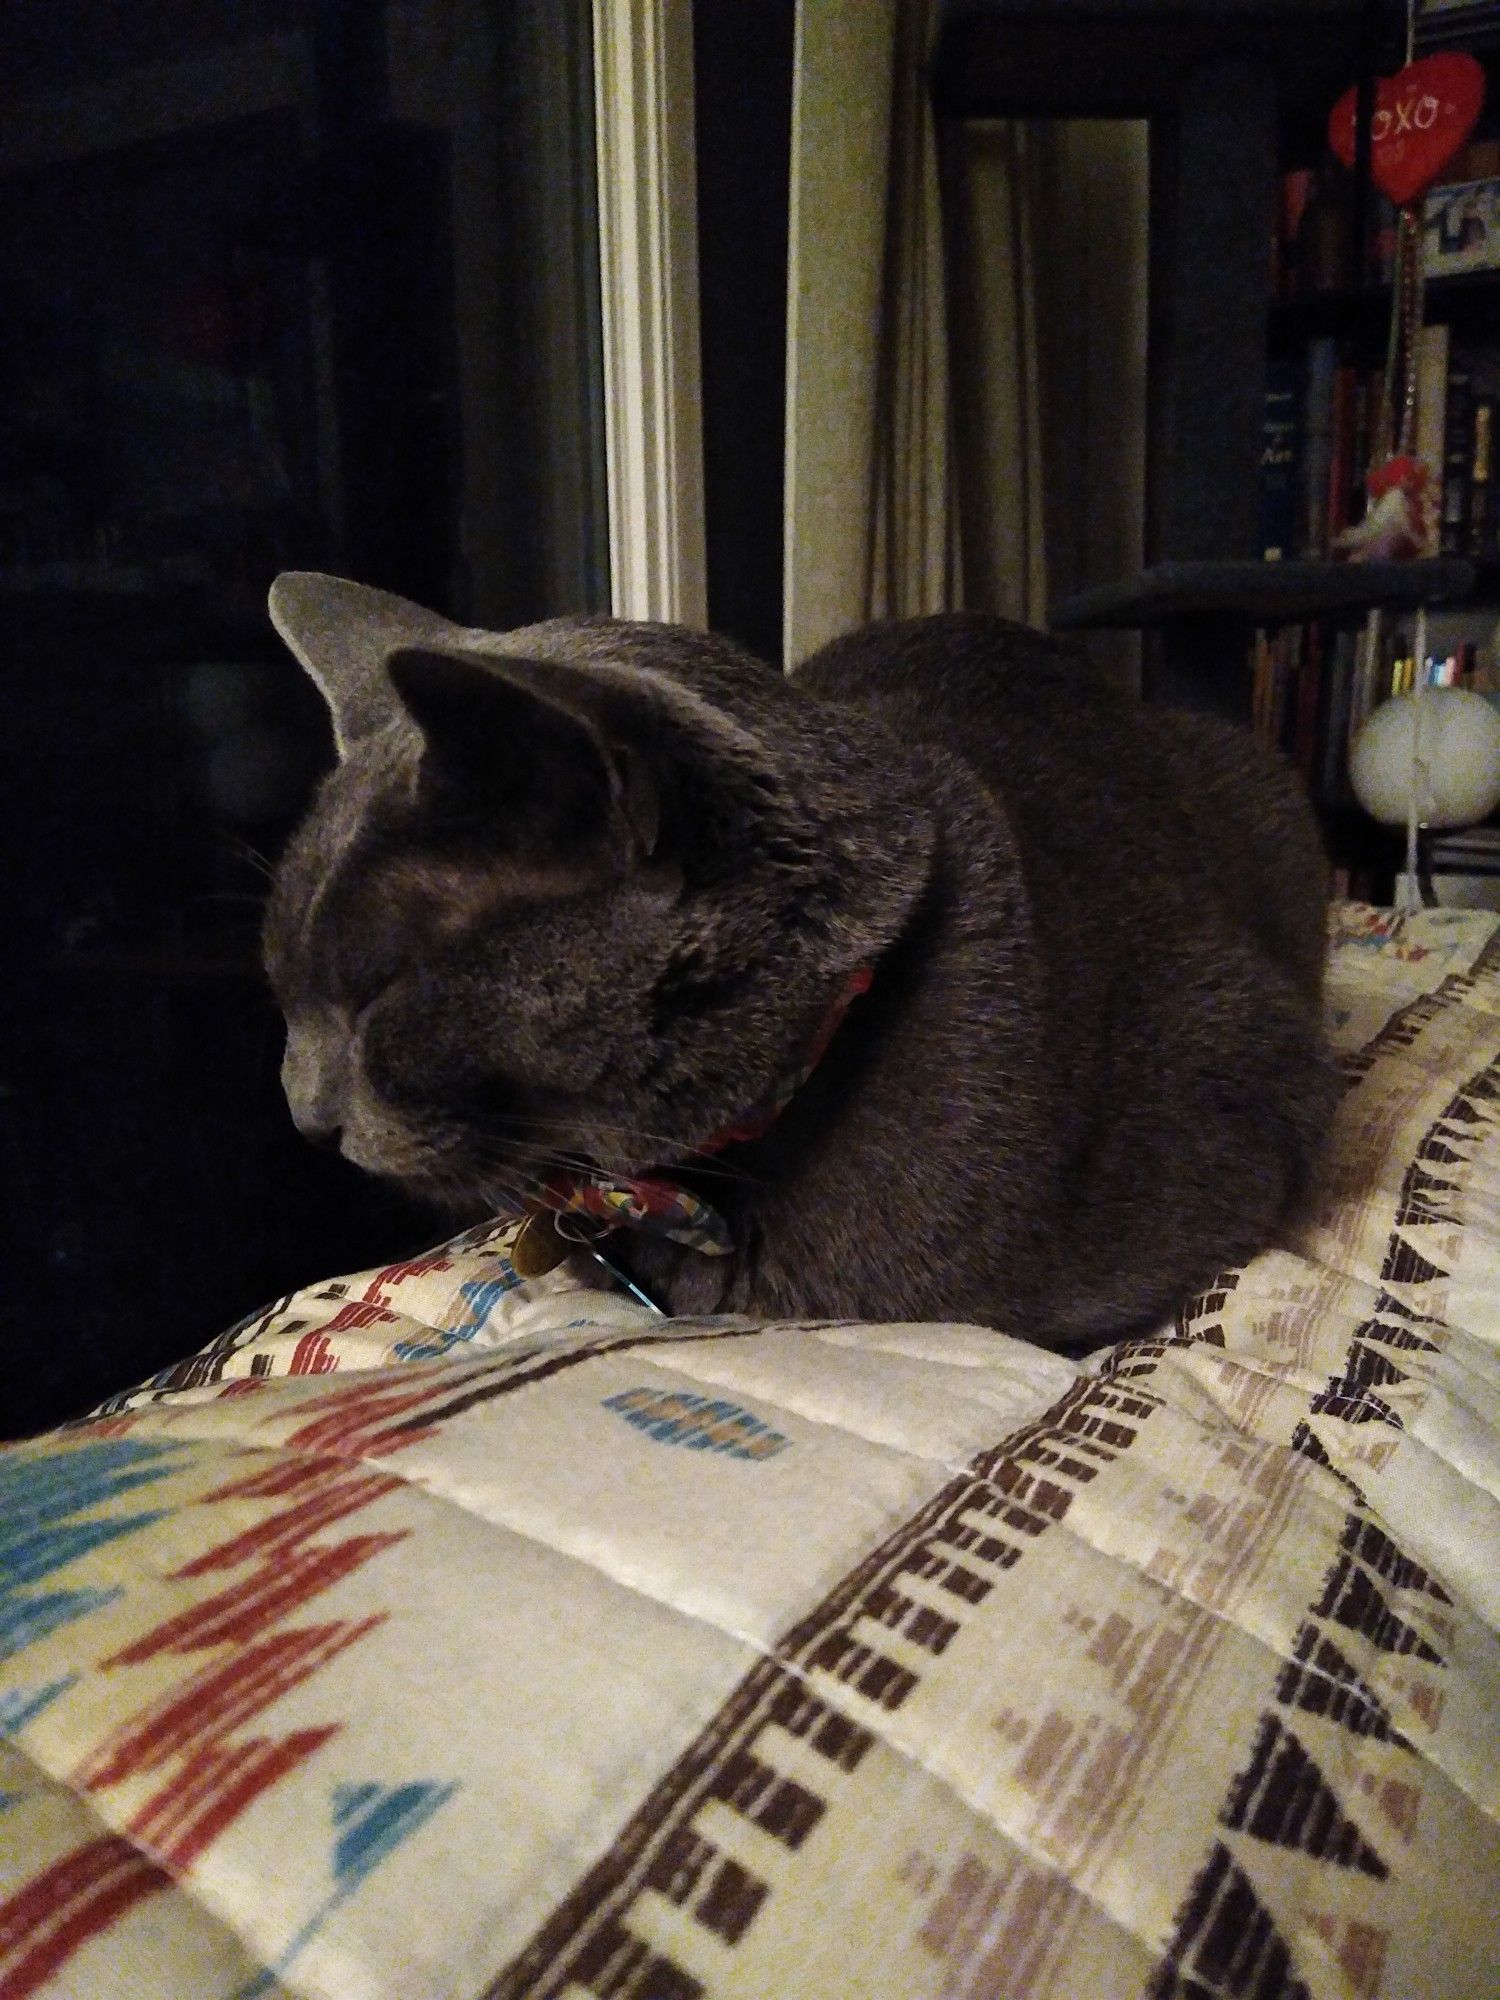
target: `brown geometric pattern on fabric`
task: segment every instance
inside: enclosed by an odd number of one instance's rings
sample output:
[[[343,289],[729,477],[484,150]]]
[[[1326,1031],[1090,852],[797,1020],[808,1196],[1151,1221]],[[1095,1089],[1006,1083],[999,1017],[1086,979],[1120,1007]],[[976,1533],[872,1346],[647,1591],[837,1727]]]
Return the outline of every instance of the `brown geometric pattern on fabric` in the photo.
[[[1365,1735],[1409,1749],[1409,1741],[1394,1727],[1387,1706],[1371,1688],[1331,1637],[1316,1623],[1309,1619],[1298,1630],[1291,1655],[1277,1680],[1277,1697],[1284,1705],[1335,1721],[1358,1735]]]
[[[1343,1057],[1341,1066],[1346,1085],[1351,1085],[1369,1073],[1383,1057],[1408,1051],[1415,1045],[1428,1025],[1446,1011],[1460,993],[1472,984],[1471,974],[1451,975],[1432,992],[1416,998],[1397,1011],[1367,1043]]]
[[[1148,1988],[1147,2000],[1268,2000],[1310,2000],[1309,1987],[1293,1973],[1290,1949],[1256,1894],[1251,1881],[1224,1845],[1215,1843],[1206,1864],[1195,1881],[1171,1947],[1160,1970]]]
[[[1446,1663],[1429,1636],[1441,1636],[1449,1594],[1423,1567],[1404,1555],[1373,1520],[1351,1510],[1333,1560],[1276,1684],[1276,1702],[1286,1713],[1266,1712],[1220,1812],[1220,1825],[1246,1838],[1233,1849],[1216,1841],[1185,1900],[1149,2000],[1210,2000],[1210,1996],[1253,1996],[1253,2000],[1306,2000],[1308,1988],[1294,1970],[1291,1952],[1256,1892],[1255,1846],[1298,1850],[1327,1866],[1358,1871],[1379,1881],[1391,1872],[1374,1843],[1298,1736],[1291,1716],[1301,1710],[1409,1754],[1412,1744],[1392,1726],[1387,1707],[1370,1689],[1329,1628],[1355,1635],[1369,1650],[1408,1656],[1439,1671]],[[1377,1970],[1386,1938],[1377,1921],[1370,1921],[1346,1945],[1368,1969]],[[1429,1723],[1442,1709],[1441,1682],[1427,1674],[1413,1704]],[[1404,1786],[1389,1777],[1385,1783],[1387,1811],[1398,1820]],[[1390,1601],[1397,1595],[1413,1600],[1403,1616]]]
[[[1363,1511],[1349,1511],[1318,1587],[1266,1684],[1267,1708],[1235,1714],[1238,1759],[1202,1863],[1195,1871],[1149,1991],[1165,1996],[1254,1995],[1257,2000],[1300,2000],[1312,1990],[1297,1960],[1296,1933],[1279,1927],[1274,1856],[1291,1852],[1333,1874],[1380,1885],[1392,1870],[1379,1825],[1410,1838],[1423,1796],[1420,1764],[1403,1780],[1398,1763],[1414,1756],[1406,1715],[1431,1730],[1442,1713],[1447,1592]],[[1411,1303],[1409,1289],[1447,1276],[1435,1234],[1461,1221],[1463,1131],[1495,1120],[1495,1067],[1488,1064],[1468,1077],[1430,1122],[1392,1208],[1376,1309],[1349,1336],[1342,1368],[1300,1399],[1304,1419],[1280,1435],[1306,1456],[1328,1462],[1307,1417],[1401,1428],[1400,1414],[1380,1392],[1405,1386],[1407,1359],[1440,1351],[1442,1332]],[[647,1871],[628,1881],[619,1844],[578,1891],[566,1939],[561,1928],[510,1970],[495,1995],[586,1993],[610,2000],[709,1990],[631,1930],[633,1897],[661,1880]],[[953,1921],[931,1947],[954,1971],[953,1993],[986,1993],[985,1977],[1031,1983],[1015,1963],[997,1973],[984,1939],[1007,1891],[1002,1876],[969,1857],[934,1903],[927,1927]],[[827,1785],[780,1796],[773,1759],[754,1755],[759,1709],[750,1701],[702,1794],[769,1811],[799,1844],[838,1803]],[[679,1869],[673,1898],[706,1925],[713,1909],[734,1911],[735,1938],[743,1937],[772,1897],[771,1885],[714,1852],[685,1799],[672,1817]],[[908,1654],[892,1660],[870,1642],[871,1619],[884,1617],[894,1630],[915,1609],[893,1580],[873,1580],[859,1635],[837,1624],[820,1643],[817,1660],[893,1712],[911,1697],[917,1679]],[[1144,1409],[1155,1403],[1147,1385],[1173,1348],[1234,1346],[1231,1325],[1243,1274],[1230,1273],[1183,1310],[1173,1334],[1129,1343],[1103,1362],[1099,1385],[1141,1390]],[[1500,968],[1494,946],[1473,969],[1403,1007],[1348,1065],[1353,1087],[1383,1055],[1412,1053],[1412,1089],[1422,1088],[1423,1038]],[[1373,1900],[1367,1917],[1317,1911],[1312,1887],[1301,1920],[1322,1940],[1354,1992],[1374,1992],[1389,1940]],[[955,1539],[960,1552],[999,1575],[1018,1560],[1023,1544],[999,1545],[970,1521]],[[1064,1920],[1067,1890],[1034,1875],[1025,1886],[1042,1932]],[[919,1607],[935,1653],[959,1631],[962,1609],[946,1618]],[[1033,1485],[1027,1504],[1045,1518],[1062,1519],[1069,1502]],[[1328,1752],[1329,1729],[1373,1748],[1354,1760]],[[1376,1693],[1367,1662],[1382,1656],[1407,1664]],[[578,1917],[592,1903],[609,1911],[590,1942]],[[1402,1697],[1402,1727],[1394,1724],[1387,1687]],[[658,1788],[647,1813],[672,1814]],[[922,1539],[930,1553],[943,1537],[933,1528]],[[733,1868],[721,1893],[715,1866]],[[773,1684],[771,1664],[750,1680]]]
[[[1309,1403],[1309,1417],[1332,1416],[1350,1424],[1379,1423],[1403,1429],[1403,1418],[1381,1390],[1407,1384],[1411,1377],[1394,1356],[1440,1353],[1441,1345],[1419,1329],[1442,1331],[1400,1298],[1398,1289],[1439,1283],[1451,1275],[1442,1249],[1462,1226],[1467,1153],[1477,1133],[1500,1123],[1500,1061],[1491,1060],[1467,1078],[1443,1106],[1424,1133],[1401,1183],[1380,1275],[1381,1288],[1373,1315],[1354,1330],[1342,1368]],[[1295,1447],[1326,1466],[1328,1455],[1305,1420],[1292,1438]],[[1448,980],[1438,993],[1452,1000],[1460,989],[1473,990],[1479,973]],[[1492,977],[1500,960],[1487,952],[1486,968]],[[1436,1018],[1430,1009],[1422,1017],[1423,1025]]]
[[[853,1631],[879,1625],[935,1659],[945,1651],[967,1614],[1066,1515],[1075,1494],[1132,1444],[1159,1402],[1093,1379],[1077,1383],[1044,1418],[983,1453],[855,1569],[746,1678],[527,1947],[488,1989],[485,2000],[697,2000],[702,1984],[631,1931],[630,1907],[648,1891],[666,1896],[727,1942],[738,1942],[768,1901],[772,1886],[720,1851],[699,1823],[709,1805],[725,1806],[792,1852],[840,1801],[841,1779],[853,1776],[876,1736],[840,1710],[831,1686],[827,1697],[807,1687],[806,1676],[848,1687],[889,1714],[902,1708],[921,1678],[904,1647],[899,1659]],[[780,1772],[773,1744],[782,1732],[816,1752],[821,1768],[816,1785]],[[950,1608],[940,1613],[903,1587],[918,1580],[941,1593]]]
[[[1302,1743],[1278,1717],[1266,1714],[1262,1720],[1246,1769],[1239,1776],[1220,1817],[1223,1825],[1274,1845],[1301,1849],[1316,1859],[1334,1866],[1353,1867],[1381,1880],[1389,1876],[1389,1868],[1340,1804],[1337,1794]]]
[[[1345,1054],[1340,1064],[1347,1084],[1351,1085],[1367,1074],[1381,1058],[1409,1051],[1419,1040],[1425,1029],[1445,1012],[1481,990],[1500,973],[1500,932],[1483,946],[1466,972],[1449,974],[1430,993],[1419,996],[1393,1012],[1378,1032],[1360,1047]]]

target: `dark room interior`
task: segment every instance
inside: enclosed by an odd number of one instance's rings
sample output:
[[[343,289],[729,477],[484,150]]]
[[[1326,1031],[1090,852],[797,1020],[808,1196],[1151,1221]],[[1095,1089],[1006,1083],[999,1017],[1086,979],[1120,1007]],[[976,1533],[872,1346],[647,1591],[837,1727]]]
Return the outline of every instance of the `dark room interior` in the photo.
[[[0,28],[0,240],[8,281],[0,351],[0,598],[9,894],[0,1111],[6,1213],[4,1434],[75,1415],[299,1282],[410,1253],[443,1225],[297,1140],[277,1089],[281,1031],[258,966],[257,922],[267,869],[331,753],[323,707],[275,638],[264,611],[268,582],[283,567],[331,569],[491,626],[608,606],[588,5],[499,4],[370,8],[307,0],[217,0],[213,3],[11,5]],[[780,456],[734,435],[756,398],[780,396],[779,329],[745,338],[746,260],[762,266],[772,315],[783,313],[790,6],[759,49],[751,86],[729,83],[742,27],[708,8],[700,114],[718,138],[705,157],[704,362],[725,416],[707,438],[708,480],[726,498],[712,560],[720,619],[755,643],[776,643]],[[758,148],[783,181],[719,259]]]

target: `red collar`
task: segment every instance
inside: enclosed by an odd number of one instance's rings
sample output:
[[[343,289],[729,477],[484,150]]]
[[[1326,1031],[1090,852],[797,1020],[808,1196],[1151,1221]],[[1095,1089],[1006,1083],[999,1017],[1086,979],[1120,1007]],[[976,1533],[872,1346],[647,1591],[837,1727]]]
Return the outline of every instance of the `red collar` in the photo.
[[[728,1255],[734,1246],[725,1219],[698,1195],[657,1174],[628,1178],[567,1174],[550,1180],[535,1200],[511,1255],[521,1277],[537,1276],[560,1260],[575,1239],[554,1227],[551,1219],[574,1214],[595,1226],[590,1235],[625,1227],[641,1228],[708,1255]],[[734,1123],[709,1136],[683,1164],[717,1154],[730,1145],[763,1137],[822,1060],[853,1002],[870,988],[874,972],[867,966],[849,974],[830,1003],[810,1043],[805,1046],[798,1065]]]
[[[696,1149],[696,1156],[712,1156],[731,1143],[745,1142],[763,1136],[820,1063],[854,1000],[868,991],[873,979],[873,970],[865,966],[849,975],[828,1007],[813,1038],[804,1051],[800,1066],[783,1077],[770,1092],[733,1124],[718,1131]]]

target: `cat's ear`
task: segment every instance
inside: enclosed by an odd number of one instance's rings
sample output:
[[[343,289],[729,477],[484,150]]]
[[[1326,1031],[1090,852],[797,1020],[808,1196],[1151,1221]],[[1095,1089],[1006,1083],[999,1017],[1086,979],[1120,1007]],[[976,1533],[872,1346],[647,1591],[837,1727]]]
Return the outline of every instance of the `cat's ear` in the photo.
[[[398,710],[385,664],[394,650],[401,646],[454,644],[464,637],[461,627],[400,597],[336,577],[310,572],[286,572],[277,577],[270,590],[269,607],[272,624],[321,691],[331,710],[337,752],[342,758],[359,738],[384,725]]]
[[[585,683],[562,663],[416,648],[398,650],[385,665],[389,683],[420,730],[425,741],[424,775],[438,804],[508,824],[523,843],[564,850],[610,837],[623,860],[650,858],[661,828],[659,793],[643,758],[628,746],[611,740],[579,696]]]

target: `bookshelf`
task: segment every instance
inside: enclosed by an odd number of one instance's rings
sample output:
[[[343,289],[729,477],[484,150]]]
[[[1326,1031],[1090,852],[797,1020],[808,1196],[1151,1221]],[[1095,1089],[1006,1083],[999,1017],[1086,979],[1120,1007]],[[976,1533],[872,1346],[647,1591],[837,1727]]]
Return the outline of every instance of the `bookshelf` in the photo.
[[[1376,71],[1399,46],[1405,10],[1384,0],[942,0],[931,69],[937,123],[974,118],[1124,117],[1148,121],[1150,151],[1147,397],[1146,577],[1122,581],[1120,623],[1136,623],[1127,606],[1133,585],[1155,598],[1162,564],[1252,562],[1260,558],[1258,483],[1270,306],[1266,281],[1267,220],[1279,173],[1281,129],[1311,95],[1335,96],[1351,75]],[[1157,620],[1146,660],[1150,698],[1249,718],[1242,617],[1195,612]]]
[[[1299,247],[1320,252],[1316,283],[1273,284],[1271,217],[1280,212],[1289,171],[1313,169],[1325,153],[1328,111],[1347,86],[1363,80],[1364,100],[1404,63],[1406,11],[1402,0],[947,0],[940,8],[932,84],[937,117],[1144,117],[1151,131],[1146,565],[1141,575],[1052,605],[1054,629],[1120,626],[1145,631],[1147,698],[1225,713],[1275,736],[1301,766],[1322,813],[1328,846],[1350,886],[1380,895],[1390,884],[1392,844],[1353,804],[1329,728],[1350,730],[1354,649],[1371,608],[1380,607],[1385,632],[1410,642],[1417,605],[1434,608],[1443,646],[1462,628],[1485,634],[1500,615],[1500,505],[1493,538],[1451,536],[1423,562],[1333,561],[1330,537],[1362,508],[1362,470],[1351,442],[1336,476],[1341,503],[1282,548],[1282,560],[1269,563],[1261,474],[1269,392],[1305,367],[1310,350],[1367,374],[1383,360],[1391,296],[1376,259],[1383,219],[1369,181],[1367,139],[1343,185],[1320,193],[1323,227]],[[1500,268],[1462,271],[1429,281],[1427,319],[1446,326],[1450,354],[1494,348],[1500,400]],[[1500,132],[1500,0],[1466,0],[1431,11],[1421,24],[1417,54],[1466,48],[1491,66],[1491,98],[1478,139]],[[1500,492],[1500,416],[1495,419],[1496,490]]]
[[[1431,561],[1410,565],[1433,576],[1441,562],[1468,564],[1471,578],[1461,591],[1423,591],[1419,600],[1433,613],[1422,660],[1412,611],[1391,599],[1384,623],[1356,638],[1323,608],[1254,643],[1251,668],[1252,718],[1259,732],[1294,758],[1322,814],[1331,857],[1353,889],[1382,893],[1387,861],[1383,841],[1353,804],[1347,777],[1348,742],[1373,704],[1420,681],[1494,686],[1494,653],[1500,608],[1500,458],[1490,444],[1500,445],[1500,3],[1460,0],[1418,13],[1415,57],[1461,50],[1480,59],[1488,74],[1487,101],[1474,132],[1420,204],[1427,271],[1423,332],[1419,341],[1416,455],[1426,463],[1432,500]],[[1271,245],[1262,495],[1263,554],[1278,546],[1299,566],[1335,556],[1340,535],[1361,518],[1389,334],[1395,211],[1369,180],[1367,159],[1348,172],[1335,161],[1326,141],[1330,93],[1309,94],[1281,126]]]

